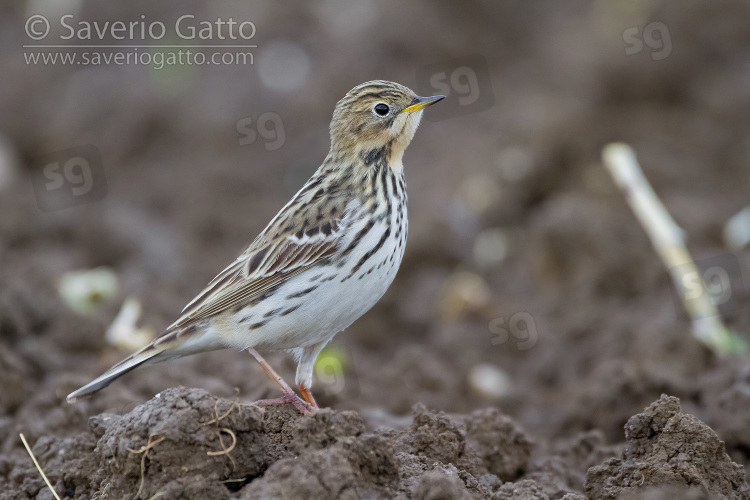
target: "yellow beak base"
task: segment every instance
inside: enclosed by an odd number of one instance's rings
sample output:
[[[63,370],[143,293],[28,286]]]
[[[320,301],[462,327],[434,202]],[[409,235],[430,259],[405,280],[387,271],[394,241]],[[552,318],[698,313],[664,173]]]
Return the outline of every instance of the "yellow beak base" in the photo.
[[[445,96],[441,95],[426,97],[418,97],[417,102],[406,108],[402,112],[412,113],[423,109],[431,105],[436,103],[445,98]]]

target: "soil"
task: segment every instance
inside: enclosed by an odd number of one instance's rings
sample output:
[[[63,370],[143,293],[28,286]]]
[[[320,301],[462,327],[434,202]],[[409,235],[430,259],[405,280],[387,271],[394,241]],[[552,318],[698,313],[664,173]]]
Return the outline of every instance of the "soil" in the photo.
[[[607,445],[599,432],[582,433],[555,450],[543,451],[519,425],[495,408],[454,416],[415,405],[411,421],[406,427],[369,429],[364,419],[356,412],[324,409],[311,417],[302,417],[290,406],[281,405],[262,408],[216,397],[201,389],[169,388],[125,415],[101,414],[89,418],[89,430],[61,439],[41,437],[32,450],[46,466],[52,486],[66,498],[85,499],[153,498],[157,497],[194,499],[267,498],[414,498],[421,499],[462,498],[566,498],[667,498],[746,498],[750,491],[744,479],[744,467],[732,462],[717,434],[695,417],[681,412],[679,399],[665,395],[627,422],[624,452]],[[5,476],[1,498],[42,497],[46,487],[31,463],[24,463],[21,449],[10,457],[20,459],[14,466],[7,458],[2,464]],[[586,497],[577,492],[583,481]],[[617,455],[587,469],[609,455]]]
[[[241,13],[259,26],[259,63],[250,67],[178,68],[161,72],[141,67],[42,67],[23,64],[25,6],[11,3],[0,7],[0,63],[5,71],[0,101],[0,499],[53,498],[18,437],[23,432],[55,490],[64,498],[415,498],[572,499],[750,498],[746,476],[750,461],[750,359],[746,354],[718,358],[695,338],[664,267],[600,161],[601,148],[610,141],[625,140],[635,148],[647,177],[688,237],[689,248],[701,270],[726,270],[728,299],[720,309],[727,326],[750,340],[750,249],[728,249],[722,234],[726,221],[747,205],[750,182],[750,3],[737,0],[716,3],[676,0],[642,3],[590,2],[401,3],[391,0],[354,31],[345,11],[259,2]],[[472,114],[449,106],[423,123],[404,160],[409,191],[410,234],[404,262],[391,289],[375,308],[335,339],[316,372],[313,391],[324,410],[305,418],[286,407],[256,408],[247,402],[277,396],[273,385],[246,354],[229,351],[207,353],[132,372],[92,399],[68,406],[64,396],[128,354],[107,342],[103,334],[128,296],[144,303],[140,324],[159,332],[249,242],[317,167],[327,150],[327,127],[334,102],[356,83],[382,77],[417,88],[423,68],[465,60],[494,98]],[[55,201],[37,191],[40,156],[91,144],[101,156],[102,176],[95,178],[98,199],[66,209],[43,211]],[[57,286],[64,272],[103,266],[112,269],[119,281],[118,293],[88,314],[75,313],[62,299]],[[260,54],[277,40],[292,40],[312,61],[302,88],[287,93],[264,84]],[[238,143],[237,121],[273,111],[284,121],[284,140],[278,149]],[[82,2],[81,19],[168,18],[176,13],[166,6]],[[627,52],[626,34],[647,29],[657,30],[670,50],[646,43],[638,53]],[[269,353],[268,361],[292,381],[295,363],[284,353]],[[182,6],[206,18],[217,15],[195,1]]]

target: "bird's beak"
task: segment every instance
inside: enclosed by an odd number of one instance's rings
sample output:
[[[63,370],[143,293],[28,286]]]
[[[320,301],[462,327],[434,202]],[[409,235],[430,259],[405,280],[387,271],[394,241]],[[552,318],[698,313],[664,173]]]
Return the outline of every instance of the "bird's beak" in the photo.
[[[419,111],[445,98],[445,95],[435,95],[437,96],[425,97],[417,97],[414,103],[408,107],[403,110],[402,113],[406,112],[410,114],[414,112]]]

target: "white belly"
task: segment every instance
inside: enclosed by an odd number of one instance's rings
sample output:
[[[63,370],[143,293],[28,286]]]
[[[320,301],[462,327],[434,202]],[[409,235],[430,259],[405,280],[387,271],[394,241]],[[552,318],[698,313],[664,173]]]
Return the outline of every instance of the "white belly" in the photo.
[[[346,328],[371,308],[384,294],[394,279],[404,254],[406,235],[406,213],[402,213],[404,224],[402,231],[397,231],[396,210],[389,225],[384,220],[375,224],[348,255],[340,268],[335,259],[328,265],[314,267],[292,278],[279,288],[274,294],[255,306],[236,313],[217,333],[223,344],[240,349],[251,347],[262,349],[287,349],[309,346],[324,340],[328,340],[340,331]],[[389,227],[390,231],[384,242],[380,243]]]

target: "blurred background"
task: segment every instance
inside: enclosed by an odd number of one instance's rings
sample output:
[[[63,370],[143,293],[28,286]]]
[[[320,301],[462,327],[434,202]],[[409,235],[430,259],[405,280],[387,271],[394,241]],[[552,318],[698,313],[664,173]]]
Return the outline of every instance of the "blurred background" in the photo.
[[[271,383],[246,354],[222,350],[133,372],[87,402],[69,407],[63,397],[163,330],[210,279],[235,258],[316,169],[328,151],[328,127],[334,105],[351,87],[373,78],[397,81],[424,95],[443,93],[450,97],[429,110],[404,160],[409,196],[410,233],[405,259],[394,284],[377,307],[336,338],[318,362],[313,390],[322,405],[360,410],[372,425],[397,422],[417,401],[455,414],[495,405],[537,436],[561,436],[600,428],[611,442],[622,441],[624,422],[664,392],[681,398],[683,407],[713,427],[737,462],[747,464],[750,459],[750,364],[744,356],[719,359],[695,340],[666,270],[599,159],[604,144],[623,140],[635,147],[645,174],[685,233],[700,270],[729,277],[718,284],[724,320],[746,338],[750,328],[746,286],[750,286],[750,254],[739,238],[726,242],[725,224],[750,203],[750,4],[742,1],[504,2],[418,2],[329,0],[295,5],[269,1],[152,3],[31,0],[0,5],[0,307],[0,439],[7,449],[20,421],[29,435],[65,435],[86,428],[86,416],[105,411],[123,413],[168,387],[186,385],[245,400],[277,396]],[[282,352],[268,358],[290,380],[295,364]],[[134,39],[120,40],[114,22],[135,23]],[[179,59],[184,44],[201,46]]]

